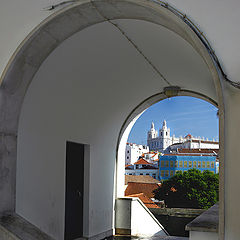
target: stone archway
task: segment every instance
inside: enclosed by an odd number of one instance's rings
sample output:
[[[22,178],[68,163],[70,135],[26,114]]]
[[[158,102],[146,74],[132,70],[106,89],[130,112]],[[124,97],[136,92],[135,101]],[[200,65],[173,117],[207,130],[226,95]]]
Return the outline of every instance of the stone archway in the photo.
[[[1,212],[15,210],[15,191],[17,151],[17,136],[20,112],[25,95],[32,80],[45,60],[55,48],[75,33],[95,24],[116,19],[139,19],[163,26],[176,34],[188,42],[198,53],[203,58],[211,73],[217,93],[221,119],[222,124],[220,128],[223,132],[223,105],[221,87],[221,79],[218,73],[218,69],[204,45],[192,29],[174,14],[167,10],[162,6],[153,1],[133,0],[125,1],[121,1],[99,0],[101,1],[86,1],[69,6],[52,15],[41,24],[26,38],[11,59],[2,77],[1,92],[1,100],[0,110],[1,114],[2,150],[3,167],[1,171],[3,178],[1,192],[2,199],[0,205]]]

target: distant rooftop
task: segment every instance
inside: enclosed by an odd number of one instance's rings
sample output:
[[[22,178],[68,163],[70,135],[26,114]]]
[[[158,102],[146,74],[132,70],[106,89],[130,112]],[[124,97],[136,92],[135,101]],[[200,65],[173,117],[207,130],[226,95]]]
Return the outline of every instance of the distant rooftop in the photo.
[[[155,183],[144,183],[132,182],[128,182],[128,185],[125,191],[125,196],[128,196],[134,194],[143,193],[149,198],[150,198],[154,197],[153,192],[153,190],[157,189],[159,186],[159,184]]]
[[[125,175],[125,184],[126,186],[129,182],[142,183],[159,183],[159,181],[148,175]]]

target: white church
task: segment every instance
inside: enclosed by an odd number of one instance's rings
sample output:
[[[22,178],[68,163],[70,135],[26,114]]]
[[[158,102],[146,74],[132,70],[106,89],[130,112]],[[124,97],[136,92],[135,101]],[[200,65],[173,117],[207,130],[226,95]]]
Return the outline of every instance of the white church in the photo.
[[[166,119],[165,121],[164,119],[162,127],[159,131],[159,135],[157,130],[155,129],[153,121],[151,124],[151,129],[148,131],[147,136],[147,144],[149,147],[150,151],[158,151],[163,152],[167,150],[172,151],[177,151],[177,149],[185,148],[190,149],[195,149],[193,148],[202,149],[219,149],[219,142],[215,141],[214,139],[212,140],[205,139],[204,137],[193,137],[193,136],[189,134],[184,137],[180,136],[181,137],[170,136],[170,128],[167,127]]]

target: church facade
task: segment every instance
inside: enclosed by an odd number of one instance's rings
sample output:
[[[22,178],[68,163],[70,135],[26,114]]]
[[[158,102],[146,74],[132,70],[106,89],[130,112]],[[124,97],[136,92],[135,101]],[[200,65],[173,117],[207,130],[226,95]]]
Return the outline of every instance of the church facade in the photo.
[[[193,137],[193,136],[189,134],[184,137],[181,136],[176,138],[174,134],[171,138],[170,132],[170,128],[167,127],[166,119],[165,121],[164,119],[161,130],[160,128],[159,130],[159,134],[158,132],[155,128],[153,122],[152,121],[151,128],[148,132],[147,137],[147,145],[149,146],[149,150],[152,151],[157,151],[164,152],[169,151],[169,152],[173,151],[177,151],[177,149],[187,148],[190,149],[198,148],[198,149],[202,148],[203,149],[219,149],[219,142],[215,141],[214,139],[212,140],[204,139],[204,137]]]

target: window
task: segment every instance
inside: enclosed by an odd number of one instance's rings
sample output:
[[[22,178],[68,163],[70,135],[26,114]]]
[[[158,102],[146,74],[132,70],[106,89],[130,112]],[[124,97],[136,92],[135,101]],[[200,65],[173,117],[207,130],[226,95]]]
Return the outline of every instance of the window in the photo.
[[[170,176],[173,176],[174,171],[172,170],[170,170]]]
[[[167,133],[166,131],[166,135],[167,137]]]
[[[169,161],[165,161],[165,166],[168,167],[169,167]]]
[[[210,163],[211,162],[207,161],[207,168],[210,168]]]
[[[146,175],[149,175],[149,173],[146,173]]]
[[[196,168],[197,166],[197,162],[195,160],[193,163],[193,167]]]
[[[136,169],[139,169],[139,165],[136,165]]]
[[[156,179],[156,174],[152,174],[152,177]]]
[[[140,175],[143,175],[143,173],[140,173]]]
[[[201,161],[198,161],[198,168],[201,168]]]
[[[164,170],[161,170],[161,177],[164,177]]]
[[[162,137],[162,133],[161,131],[161,135]]]
[[[178,161],[176,159],[175,163],[175,167],[178,167]]]
[[[187,161],[184,161],[184,168],[187,168]]]
[[[161,167],[164,167],[164,160],[161,160]]]
[[[167,169],[165,172],[165,177],[168,177],[169,175],[169,171]]]
[[[129,175],[132,175],[132,173],[129,173]]]
[[[202,168],[205,168],[205,161],[203,161],[202,164]]]
[[[170,161],[170,166],[172,169],[173,165],[173,161]]]
[[[189,168],[193,167],[192,166],[192,161],[189,161]]]
[[[183,161],[179,161],[179,167],[182,168],[183,166]]]
[[[211,162],[211,168],[214,168],[214,162]]]
[[[129,156],[127,156],[127,159],[129,159]]]
[[[129,153],[129,150],[126,152]]]

